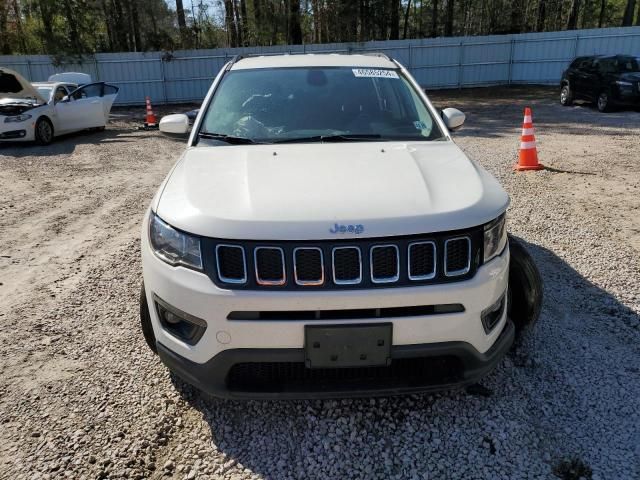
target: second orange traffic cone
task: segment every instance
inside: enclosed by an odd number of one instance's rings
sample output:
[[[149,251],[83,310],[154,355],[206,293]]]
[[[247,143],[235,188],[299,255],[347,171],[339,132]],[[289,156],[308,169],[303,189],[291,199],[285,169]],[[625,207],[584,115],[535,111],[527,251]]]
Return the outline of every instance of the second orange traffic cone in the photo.
[[[145,127],[148,128],[153,128],[157,126],[157,122],[155,114],[153,112],[151,104],[150,98],[148,95],[146,98],[146,114]]]
[[[526,106],[524,114],[524,118],[521,137],[521,141],[519,153],[519,162],[514,167],[514,169],[519,171],[526,170],[539,170],[545,168],[542,164],[538,162],[537,152],[531,109]]]

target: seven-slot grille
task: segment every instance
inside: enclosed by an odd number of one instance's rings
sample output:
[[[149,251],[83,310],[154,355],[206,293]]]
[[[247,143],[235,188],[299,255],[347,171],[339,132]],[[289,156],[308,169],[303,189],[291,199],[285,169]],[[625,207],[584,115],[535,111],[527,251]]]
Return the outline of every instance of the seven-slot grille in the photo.
[[[428,280],[434,278],[436,275],[436,244],[432,241],[425,241],[423,242],[414,242],[409,245],[409,250],[408,271],[410,280]]]
[[[282,285],[286,283],[285,259],[282,248],[276,247],[257,247],[254,251],[255,274],[258,284],[263,285]]]
[[[222,282],[234,284],[244,283],[247,281],[246,262],[244,250],[241,246],[220,244],[216,246],[216,255],[217,259],[216,263],[218,276]]]
[[[332,262],[333,280],[336,285],[359,284],[362,280],[362,261],[360,247],[335,247],[332,253]]]
[[[335,241],[291,241],[275,242],[243,241],[218,243],[215,239],[203,239],[205,271],[218,286],[227,289],[257,289],[270,288],[293,289],[329,289],[389,287],[452,282],[466,279],[474,275],[482,256],[482,230],[475,229],[470,231],[435,234],[428,236],[396,237],[381,239],[356,239],[339,242]]]
[[[315,247],[306,248],[301,247],[294,249],[294,272],[295,280],[298,285],[322,285],[324,282],[324,261],[322,249]]]
[[[375,283],[389,283],[396,282],[399,278],[399,253],[397,245],[377,245],[370,248],[370,260],[371,280]]]
[[[470,268],[470,262],[471,242],[468,237],[456,237],[445,241],[445,275],[452,276],[462,275],[468,272]]]

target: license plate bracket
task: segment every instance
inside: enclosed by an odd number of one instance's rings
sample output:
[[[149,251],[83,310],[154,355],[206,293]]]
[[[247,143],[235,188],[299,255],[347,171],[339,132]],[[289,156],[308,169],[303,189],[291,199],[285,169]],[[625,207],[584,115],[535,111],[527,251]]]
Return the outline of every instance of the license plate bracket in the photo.
[[[341,368],[352,367],[385,366],[389,365],[391,361],[392,323],[383,323],[381,324],[340,325],[316,326],[305,326],[305,363],[308,368]]]

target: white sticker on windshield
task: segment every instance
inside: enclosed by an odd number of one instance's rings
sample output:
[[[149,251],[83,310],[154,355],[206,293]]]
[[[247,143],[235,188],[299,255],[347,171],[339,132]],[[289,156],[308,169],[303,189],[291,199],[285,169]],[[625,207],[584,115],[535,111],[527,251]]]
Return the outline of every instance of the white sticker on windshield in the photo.
[[[396,71],[392,70],[375,69],[363,68],[354,68],[352,70],[355,77],[384,78],[389,78],[398,79],[399,77]]]

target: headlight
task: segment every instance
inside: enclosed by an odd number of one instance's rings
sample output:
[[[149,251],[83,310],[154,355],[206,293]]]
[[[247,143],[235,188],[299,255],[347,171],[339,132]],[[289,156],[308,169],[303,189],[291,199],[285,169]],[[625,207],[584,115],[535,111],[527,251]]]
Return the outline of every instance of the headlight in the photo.
[[[156,255],[164,261],[172,265],[182,265],[191,268],[202,270],[202,261],[200,245],[200,241],[198,238],[179,231],[164,222],[158,217],[151,212],[149,234],[151,245]]]
[[[22,122],[28,120],[32,118],[31,115],[25,114],[19,114],[21,115],[7,117],[5,118],[4,123],[15,123]]]
[[[495,220],[485,225],[484,230],[484,262],[487,262],[501,253],[504,249],[507,242],[507,235],[505,217],[505,213]]]

